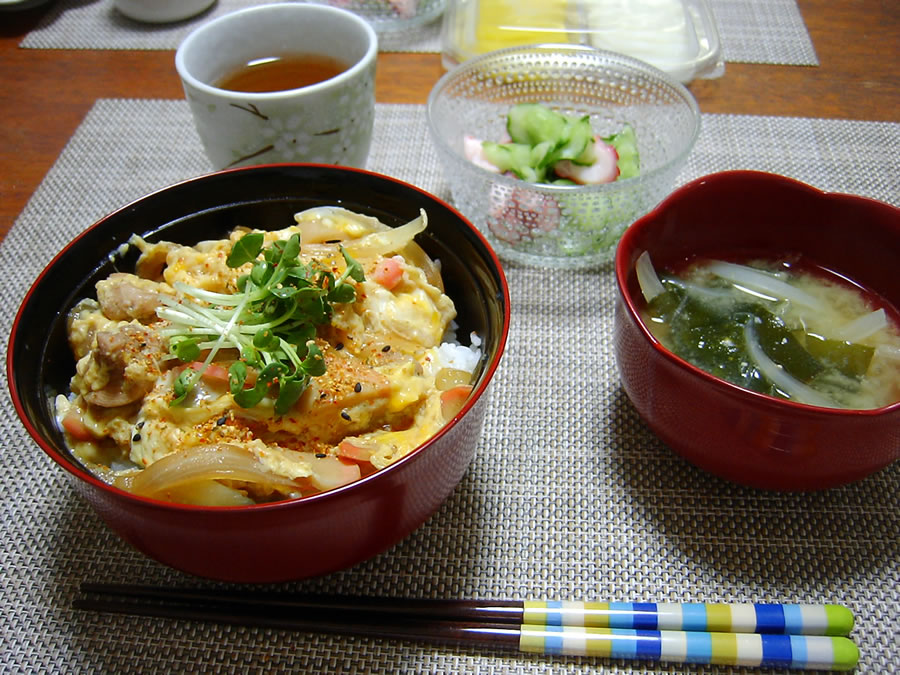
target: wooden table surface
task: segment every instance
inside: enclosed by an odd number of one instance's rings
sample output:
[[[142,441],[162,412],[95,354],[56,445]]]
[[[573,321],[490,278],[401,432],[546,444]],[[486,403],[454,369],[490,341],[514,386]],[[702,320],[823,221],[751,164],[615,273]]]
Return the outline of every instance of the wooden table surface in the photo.
[[[174,51],[68,50],[21,49],[18,45],[51,5],[28,10],[0,13],[0,110],[3,120],[0,135],[0,240],[7,232],[97,98],[183,98],[183,91],[174,67]],[[830,118],[900,122],[900,0],[797,0],[821,65],[814,67],[727,63],[723,78],[697,81],[689,85],[703,112]],[[387,103],[424,103],[433,84],[443,72],[438,54],[379,54],[376,87],[377,101]]]

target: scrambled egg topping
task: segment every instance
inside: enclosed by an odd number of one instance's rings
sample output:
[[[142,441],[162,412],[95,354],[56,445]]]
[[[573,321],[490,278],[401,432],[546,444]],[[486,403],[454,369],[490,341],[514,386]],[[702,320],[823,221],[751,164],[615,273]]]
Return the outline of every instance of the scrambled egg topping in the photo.
[[[174,357],[164,333],[168,323],[157,315],[161,295],[178,297],[178,283],[217,293],[235,293],[240,275],[247,273],[250,264],[234,269],[225,264],[232,246],[247,230],[240,227],[226,239],[187,246],[166,242],[150,243],[134,238],[141,255],[134,274],[117,273],[98,284],[97,300],[85,298],[69,315],[69,342],[77,361],[70,396],[57,398],[57,414],[75,454],[96,474],[122,488],[157,499],[208,504],[241,504],[297,497],[341,485],[386,466],[418,447],[456,414],[471,389],[470,381],[480,353],[475,342],[471,348],[446,343],[457,314],[452,300],[443,293],[438,266],[427,258],[403,227],[392,231],[377,220],[330,206],[299,213],[293,226],[264,234],[267,243],[301,235],[301,257],[340,272],[346,265],[338,244],[350,250],[365,272],[365,280],[356,284],[356,301],[335,306],[330,325],[320,327],[315,340],[327,364],[325,374],[315,377],[287,414],[276,415],[269,396],[253,407],[239,407],[230,390],[227,367],[241,356],[231,349],[217,354],[185,401],[173,406],[175,379],[187,365]],[[448,349],[469,350],[468,370],[442,367]]]

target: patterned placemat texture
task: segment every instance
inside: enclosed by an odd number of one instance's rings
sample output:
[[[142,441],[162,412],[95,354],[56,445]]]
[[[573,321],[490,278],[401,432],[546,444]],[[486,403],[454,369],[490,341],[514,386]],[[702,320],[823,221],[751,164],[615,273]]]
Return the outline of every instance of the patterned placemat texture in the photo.
[[[508,265],[513,307],[508,348],[490,392],[490,408],[474,462],[453,495],[425,525],[393,549],[354,568],[322,578],[277,586],[286,590],[390,596],[577,599],[693,602],[842,602],[858,615],[854,637],[862,651],[860,672],[884,673],[896,670],[897,608],[900,603],[900,463],[856,484],[820,493],[782,494],[739,487],[707,475],[678,458],[646,428],[621,390],[611,349],[614,281],[609,267],[580,272],[542,270]],[[507,654],[500,652],[77,612],[69,606],[83,580],[208,585],[143,557],[111,534],[73,490],[68,477],[25,435],[4,386],[0,395],[0,480],[4,486],[0,544],[0,672],[407,672],[638,673],[652,666],[642,663]],[[6,344],[13,316],[30,283],[61,246],[103,215],[148,192],[209,170],[184,101],[102,100],[96,103],[0,246],[0,265],[8,278],[0,288],[0,339]],[[702,135],[679,182],[720,169],[749,168],[781,172],[825,189],[854,192],[897,203],[900,198],[900,124],[704,114]],[[426,134],[423,106],[379,105],[370,169],[390,174],[447,198],[449,193]],[[653,672],[700,672],[699,668],[672,665],[655,667]]]
[[[196,25],[218,15],[272,0],[219,0],[211,9],[197,17],[176,24],[158,25],[143,24],[129,19],[113,9],[111,0],[60,0],[48,12],[35,29],[21,41],[21,47],[51,49],[174,49]],[[779,64],[784,65],[818,65],[818,60],[798,7],[794,0],[709,0],[718,25],[725,60],[731,62]],[[441,49],[440,31],[441,21],[437,21],[405,30],[385,32],[380,38],[381,52],[424,52],[439,53]]]

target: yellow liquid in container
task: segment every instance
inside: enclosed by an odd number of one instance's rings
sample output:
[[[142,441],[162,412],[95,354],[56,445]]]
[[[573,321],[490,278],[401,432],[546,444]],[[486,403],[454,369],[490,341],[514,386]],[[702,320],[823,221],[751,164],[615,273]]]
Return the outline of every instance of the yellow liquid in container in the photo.
[[[513,46],[546,42],[566,43],[571,42],[567,28],[568,20],[569,0],[481,0],[478,4],[477,23],[475,29],[477,51],[480,53]]]

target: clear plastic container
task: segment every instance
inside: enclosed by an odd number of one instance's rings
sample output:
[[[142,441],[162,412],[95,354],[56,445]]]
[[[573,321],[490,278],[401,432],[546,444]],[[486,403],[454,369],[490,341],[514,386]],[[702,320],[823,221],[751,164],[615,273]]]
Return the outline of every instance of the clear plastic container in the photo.
[[[563,43],[588,45],[601,49],[625,54],[651,64],[685,84],[696,78],[716,78],[725,72],[716,22],[706,0],[451,0],[445,11],[442,30],[442,59],[444,67],[448,69],[474,56],[506,47],[545,43]]]
[[[379,35],[384,36],[402,35],[406,31],[437,20],[445,10],[447,0],[307,0],[319,4],[325,4],[349,10],[365,18]]]

